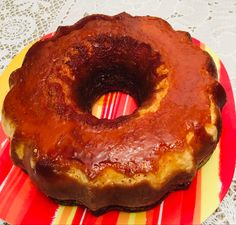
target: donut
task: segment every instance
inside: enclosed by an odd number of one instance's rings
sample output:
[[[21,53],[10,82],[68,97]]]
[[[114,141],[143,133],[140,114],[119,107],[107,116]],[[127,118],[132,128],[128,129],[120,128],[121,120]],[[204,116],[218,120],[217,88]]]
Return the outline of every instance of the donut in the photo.
[[[226,101],[225,91],[218,81],[216,67],[210,55],[195,45],[187,32],[174,30],[164,19],[148,16],[131,16],[125,12],[114,16],[100,15],[99,14],[87,16],[71,26],[59,27],[53,37],[36,42],[28,51],[21,67],[12,73],[9,80],[10,89],[4,101],[2,113],[3,127],[11,142],[11,157],[14,163],[25,171],[37,187],[47,196],[64,204],[73,204],[85,206],[96,214],[114,208],[131,211],[144,210],[160,202],[168,193],[188,187],[198,170],[211,156],[219,140],[221,133],[221,110]],[[91,114],[91,108],[98,98],[107,93],[121,90],[134,98],[139,107],[131,114],[111,120],[97,118]]]

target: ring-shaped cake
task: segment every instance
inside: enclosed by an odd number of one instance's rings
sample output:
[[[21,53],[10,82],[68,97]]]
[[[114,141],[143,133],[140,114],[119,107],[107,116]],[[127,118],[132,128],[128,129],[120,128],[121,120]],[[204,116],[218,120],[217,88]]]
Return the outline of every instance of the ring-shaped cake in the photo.
[[[221,131],[221,110],[226,100],[225,91],[218,82],[215,65],[209,54],[193,44],[188,33],[174,30],[165,20],[153,17],[134,17],[124,13],[115,16],[93,15],[84,18],[72,26],[59,27],[54,36],[34,44],[28,52],[21,67],[10,75],[10,90],[5,99],[3,107],[3,126],[11,141],[11,155],[13,162],[27,172],[39,189],[48,196],[66,204],[82,204],[95,213],[108,208],[117,207],[128,210],[142,210],[162,200],[169,192],[187,187],[191,182],[198,168],[208,160],[217,144]],[[137,102],[138,108],[133,114],[112,120],[98,119],[91,114],[91,107],[101,95],[115,91],[122,91],[132,96]]]

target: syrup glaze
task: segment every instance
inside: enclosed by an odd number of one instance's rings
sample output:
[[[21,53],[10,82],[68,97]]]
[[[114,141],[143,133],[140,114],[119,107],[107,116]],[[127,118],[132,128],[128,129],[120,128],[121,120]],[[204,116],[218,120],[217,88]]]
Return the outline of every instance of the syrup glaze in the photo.
[[[12,142],[12,157],[15,163],[25,167],[13,151],[22,143],[27,146],[26,159],[32,156],[37,159],[36,172],[41,173],[59,168],[68,169],[70,165],[76,166],[86,173],[90,178],[96,177],[100,171],[107,167],[111,167],[129,176],[139,172],[144,173],[154,170],[161,155],[171,151],[182,151],[187,146],[186,135],[190,132],[194,132],[195,138],[190,144],[200,161],[198,154],[216,144],[218,140],[213,142],[210,136],[205,132],[204,125],[211,122],[210,105],[210,95],[215,105],[222,107],[225,101],[225,92],[216,79],[217,76],[214,63],[208,54],[194,45],[187,33],[175,31],[162,19],[150,17],[134,17],[123,13],[113,17],[101,15],[95,15],[84,18],[73,26],[59,28],[54,37],[36,43],[29,51],[26,56],[22,67],[12,74],[10,80],[11,89],[4,102],[4,114],[16,127]],[[122,91],[131,95],[137,100],[139,107],[132,115],[122,117],[112,120],[98,119],[90,114],[91,106],[95,100],[103,94],[112,91]],[[149,107],[155,103],[154,95],[161,91],[154,88],[164,79],[168,80],[168,92],[161,102],[156,112],[148,112]],[[156,72],[157,68],[163,64],[169,73],[163,74]],[[220,133],[220,117],[217,125]],[[140,113],[141,109],[146,109],[145,113]]]

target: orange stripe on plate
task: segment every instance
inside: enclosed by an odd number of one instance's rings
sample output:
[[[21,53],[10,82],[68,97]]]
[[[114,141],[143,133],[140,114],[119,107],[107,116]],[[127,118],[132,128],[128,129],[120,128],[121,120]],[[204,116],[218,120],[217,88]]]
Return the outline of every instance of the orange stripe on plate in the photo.
[[[200,43],[199,46],[201,49],[205,50],[205,44],[204,43]]]
[[[197,180],[196,197],[196,202],[194,210],[193,223],[194,224],[200,224],[201,204],[201,171],[200,169],[197,173]]]
[[[92,107],[92,115],[96,116],[97,118],[101,118],[100,117],[103,112],[104,108],[104,103],[103,105],[104,99],[105,96],[102,96],[102,97],[98,99],[98,100]]]
[[[75,215],[77,207],[75,206],[69,207],[71,206],[59,206],[55,214],[55,218],[53,219],[52,224],[72,224],[73,219]]]
[[[98,117],[99,118],[104,118],[105,113],[106,111],[108,99],[109,95],[106,95],[102,98],[100,98],[102,103],[102,108],[100,116],[99,114]]]
[[[153,222],[154,212],[154,210],[157,208],[155,207],[154,209],[150,210],[149,209],[146,213],[146,225],[150,225],[153,224],[154,220]]]
[[[117,223],[115,224],[120,225],[124,225],[128,224],[129,216],[130,218],[130,213],[122,212],[120,212],[118,218]]]

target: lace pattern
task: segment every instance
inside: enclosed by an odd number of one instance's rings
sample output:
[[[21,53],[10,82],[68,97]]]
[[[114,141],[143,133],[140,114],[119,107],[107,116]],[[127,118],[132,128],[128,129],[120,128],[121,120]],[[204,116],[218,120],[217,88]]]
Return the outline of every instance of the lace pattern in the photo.
[[[0,72],[5,68],[14,55],[15,55],[25,46],[29,43],[39,38],[43,35],[47,33],[48,29],[52,23],[65,3],[65,1],[61,0],[16,0],[2,0],[0,4],[0,10],[1,14],[0,27]]]

